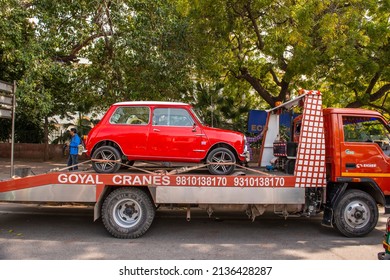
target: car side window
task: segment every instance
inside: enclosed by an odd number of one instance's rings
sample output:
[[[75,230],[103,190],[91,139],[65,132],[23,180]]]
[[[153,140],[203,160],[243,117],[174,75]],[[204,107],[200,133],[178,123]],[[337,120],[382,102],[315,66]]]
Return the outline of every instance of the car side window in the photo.
[[[192,118],[189,113],[185,109],[177,108],[157,108],[154,110],[153,119],[153,125],[160,126],[183,126],[181,127],[193,126],[194,122]]]
[[[378,144],[384,152],[388,155],[390,152],[390,132],[386,127],[380,120],[376,118],[366,117],[343,117],[344,142],[369,142]]]
[[[150,115],[148,107],[128,106],[124,106],[122,107],[118,107],[113,114],[110,119],[110,123],[113,124],[118,124],[139,125],[145,125],[149,123],[149,115]]]

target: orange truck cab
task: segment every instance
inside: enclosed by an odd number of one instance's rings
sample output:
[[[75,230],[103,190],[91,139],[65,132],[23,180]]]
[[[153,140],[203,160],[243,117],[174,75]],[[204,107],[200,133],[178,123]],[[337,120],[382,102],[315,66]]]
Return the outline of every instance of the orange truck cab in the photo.
[[[319,199],[311,206],[323,211],[323,225],[337,228],[344,235],[352,237],[367,235],[377,225],[379,213],[377,204],[384,206],[385,213],[390,214],[390,128],[382,115],[375,111],[352,108],[347,109],[335,108],[323,108],[322,104],[321,93],[317,91],[303,91],[301,96],[274,108],[268,111],[268,118],[259,161],[259,166],[267,166],[270,161],[272,165],[270,169],[284,172],[295,177],[295,187],[306,187],[306,202],[315,197]],[[287,113],[291,116],[291,126],[289,130],[289,135],[283,135],[283,131],[279,127],[278,116]]]
[[[366,220],[378,220],[373,211],[367,211],[372,206],[366,200],[371,197],[378,203],[385,206],[385,213],[390,213],[390,129],[382,115],[375,111],[360,109],[342,109],[328,108],[323,110],[324,121],[327,179],[328,183],[327,192],[327,209],[325,209],[324,222],[330,224],[336,219],[341,223],[345,223],[355,227],[357,231],[362,227]],[[333,206],[339,204],[341,199],[351,210],[341,215],[335,216],[336,212]],[[335,224],[337,228],[342,231],[343,226]]]

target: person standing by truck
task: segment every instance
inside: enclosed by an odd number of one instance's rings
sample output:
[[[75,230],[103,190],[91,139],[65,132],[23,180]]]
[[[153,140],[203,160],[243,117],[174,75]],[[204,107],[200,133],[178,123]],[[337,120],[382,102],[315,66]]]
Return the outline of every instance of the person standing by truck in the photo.
[[[81,140],[78,134],[77,133],[77,129],[75,128],[71,128],[70,130],[71,140],[69,144],[69,154],[67,166],[70,166],[69,171],[78,170],[78,166],[73,166],[76,165],[78,162],[78,147],[81,143]]]

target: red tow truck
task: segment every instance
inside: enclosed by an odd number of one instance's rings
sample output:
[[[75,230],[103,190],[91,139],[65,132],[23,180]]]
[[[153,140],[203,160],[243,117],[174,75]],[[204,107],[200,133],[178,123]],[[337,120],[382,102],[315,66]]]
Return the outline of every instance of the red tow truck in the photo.
[[[82,203],[94,205],[94,220],[101,217],[106,230],[116,238],[137,238],[146,233],[154,220],[156,209],[163,205],[186,207],[188,220],[193,207],[204,209],[211,216],[215,211],[234,210],[243,210],[252,220],[266,212],[272,212],[283,217],[298,216],[308,217],[323,213],[323,225],[334,227],[344,235],[350,237],[358,237],[366,235],[372,231],[377,224],[379,213],[378,204],[383,206],[385,213],[390,214],[390,159],[389,152],[383,142],[389,140],[390,129],[385,120],[378,112],[360,109],[323,109],[321,93],[317,91],[302,91],[301,95],[268,111],[267,124],[265,128],[261,147],[259,166],[251,168],[240,165],[241,171],[228,175],[211,175],[193,167],[174,170],[146,170],[138,166],[127,166],[128,170],[119,173],[107,174],[91,172],[54,172],[0,181],[0,201],[15,202]],[[291,114],[291,130],[289,140],[282,136],[279,120],[280,114],[291,111],[300,115]],[[190,173],[180,173],[190,169]]]

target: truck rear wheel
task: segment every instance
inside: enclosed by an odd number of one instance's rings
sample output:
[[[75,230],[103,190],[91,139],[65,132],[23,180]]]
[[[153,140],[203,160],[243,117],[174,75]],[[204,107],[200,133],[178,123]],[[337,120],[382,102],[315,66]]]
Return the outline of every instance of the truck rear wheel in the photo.
[[[334,211],[334,223],[337,229],[344,235],[348,237],[360,237],[368,234],[374,229],[377,223],[379,214],[377,205],[374,199],[368,194],[360,190],[348,190],[341,198]]]
[[[148,230],[152,223],[155,215],[155,208],[149,196],[142,190],[134,188],[119,188],[110,193],[103,203],[102,210],[102,221],[107,230],[116,238],[137,238],[143,235]]]

